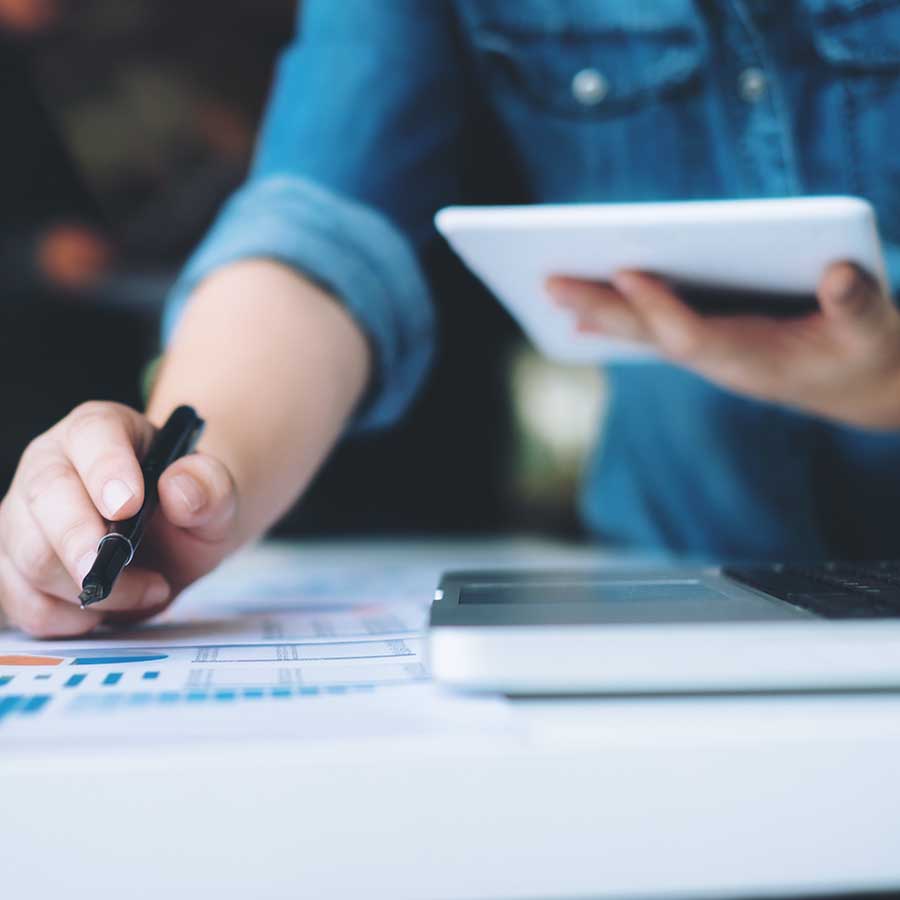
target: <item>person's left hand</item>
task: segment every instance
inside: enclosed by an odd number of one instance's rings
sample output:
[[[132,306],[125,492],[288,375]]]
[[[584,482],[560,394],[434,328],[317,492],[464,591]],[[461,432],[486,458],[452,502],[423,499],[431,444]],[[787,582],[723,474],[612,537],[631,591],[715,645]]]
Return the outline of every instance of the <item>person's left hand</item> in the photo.
[[[900,313],[873,278],[851,263],[835,263],[825,271],[817,291],[820,308],[816,313],[793,319],[778,319],[761,316],[704,316],[690,308],[659,278],[633,271],[619,271],[608,284],[558,276],[548,278],[547,287],[556,305],[575,313],[575,328],[581,332],[628,339],[650,345],[665,359],[685,367],[726,388],[848,424],[869,429],[900,429]]]

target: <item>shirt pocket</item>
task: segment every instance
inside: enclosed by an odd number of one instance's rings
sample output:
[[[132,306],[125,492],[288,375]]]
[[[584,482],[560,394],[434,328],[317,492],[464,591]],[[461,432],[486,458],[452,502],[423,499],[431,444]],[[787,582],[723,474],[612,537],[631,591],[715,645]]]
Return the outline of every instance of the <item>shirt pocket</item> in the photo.
[[[510,22],[494,21],[477,29],[475,37],[477,47],[486,62],[493,89],[508,99],[526,100],[544,112],[581,119],[600,119],[621,114],[639,104],[661,98],[690,83],[699,75],[703,59],[702,35],[688,3],[662,4],[661,9],[668,9],[651,17],[634,15],[634,6],[614,3],[599,7],[591,16],[571,16],[554,31],[529,30],[527,17],[516,17]],[[581,77],[588,73],[596,74],[596,79]],[[685,15],[674,15],[680,8]]]
[[[818,52],[827,63],[850,71],[876,73],[882,71],[896,71],[900,66],[900,0],[805,0],[806,6],[810,10],[813,40]]]
[[[562,4],[541,0],[521,0],[516,5],[501,0],[481,4],[482,17],[472,32],[475,54],[489,99],[509,133],[538,199],[560,200],[599,199],[661,199],[711,192],[707,184],[692,192],[685,180],[701,160],[696,159],[705,130],[700,99],[707,55],[705,33],[690,0],[616,0]],[[660,154],[669,155],[669,164],[659,167]]]
[[[823,68],[822,90],[810,101],[819,106],[821,133],[834,135],[835,143],[841,134],[851,168],[852,189],[869,199],[876,207],[883,237],[890,243],[900,243],[900,155],[896,151],[900,138],[900,0],[804,0],[809,16],[812,43]],[[893,272],[895,282],[899,273]]]

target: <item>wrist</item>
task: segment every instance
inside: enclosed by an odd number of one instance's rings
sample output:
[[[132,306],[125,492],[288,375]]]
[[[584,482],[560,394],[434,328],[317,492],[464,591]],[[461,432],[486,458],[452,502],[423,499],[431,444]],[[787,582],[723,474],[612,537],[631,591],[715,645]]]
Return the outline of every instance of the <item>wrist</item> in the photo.
[[[898,358],[882,381],[881,400],[873,418],[872,428],[878,430],[900,430],[900,352],[898,352]]]
[[[897,358],[879,367],[873,375],[866,379],[864,384],[856,391],[846,391],[838,410],[825,410],[826,416],[847,425],[865,430],[879,432],[900,431],[900,346],[898,346]]]

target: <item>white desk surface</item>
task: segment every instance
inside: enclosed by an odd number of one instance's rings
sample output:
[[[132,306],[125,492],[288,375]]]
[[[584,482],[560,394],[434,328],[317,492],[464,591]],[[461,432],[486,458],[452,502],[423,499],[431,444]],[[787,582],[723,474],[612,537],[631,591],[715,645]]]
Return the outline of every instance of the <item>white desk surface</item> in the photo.
[[[752,896],[826,893],[900,886],[900,694],[856,696],[634,699],[525,702],[494,700],[460,714],[460,729],[427,723],[417,733],[381,735],[367,723],[360,698],[343,705],[332,734],[304,735],[294,720],[289,733],[260,738],[241,714],[231,713],[228,739],[42,743],[7,741],[0,723],[0,895],[11,898],[317,898],[455,898],[563,898],[649,896]],[[528,541],[435,543],[374,542],[258,548],[219,571],[212,585],[286,557],[299,566],[363,571],[389,560],[426,569],[461,564],[595,564],[606,560],[595,552]],[[392,687],[392,714],[416,717],[436,696],[431,685]],[[286,706],[284,716],[307,716],[310,705]]]

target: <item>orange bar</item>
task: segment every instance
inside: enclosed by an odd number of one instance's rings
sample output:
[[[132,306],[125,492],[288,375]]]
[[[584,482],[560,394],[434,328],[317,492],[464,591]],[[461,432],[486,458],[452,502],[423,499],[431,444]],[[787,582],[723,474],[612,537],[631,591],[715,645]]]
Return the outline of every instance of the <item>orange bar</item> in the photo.
[[[61,664],[64,660],[62,658],[21,655],[8,655],[4,656],[0,656],[0,666],[53,666]]]

